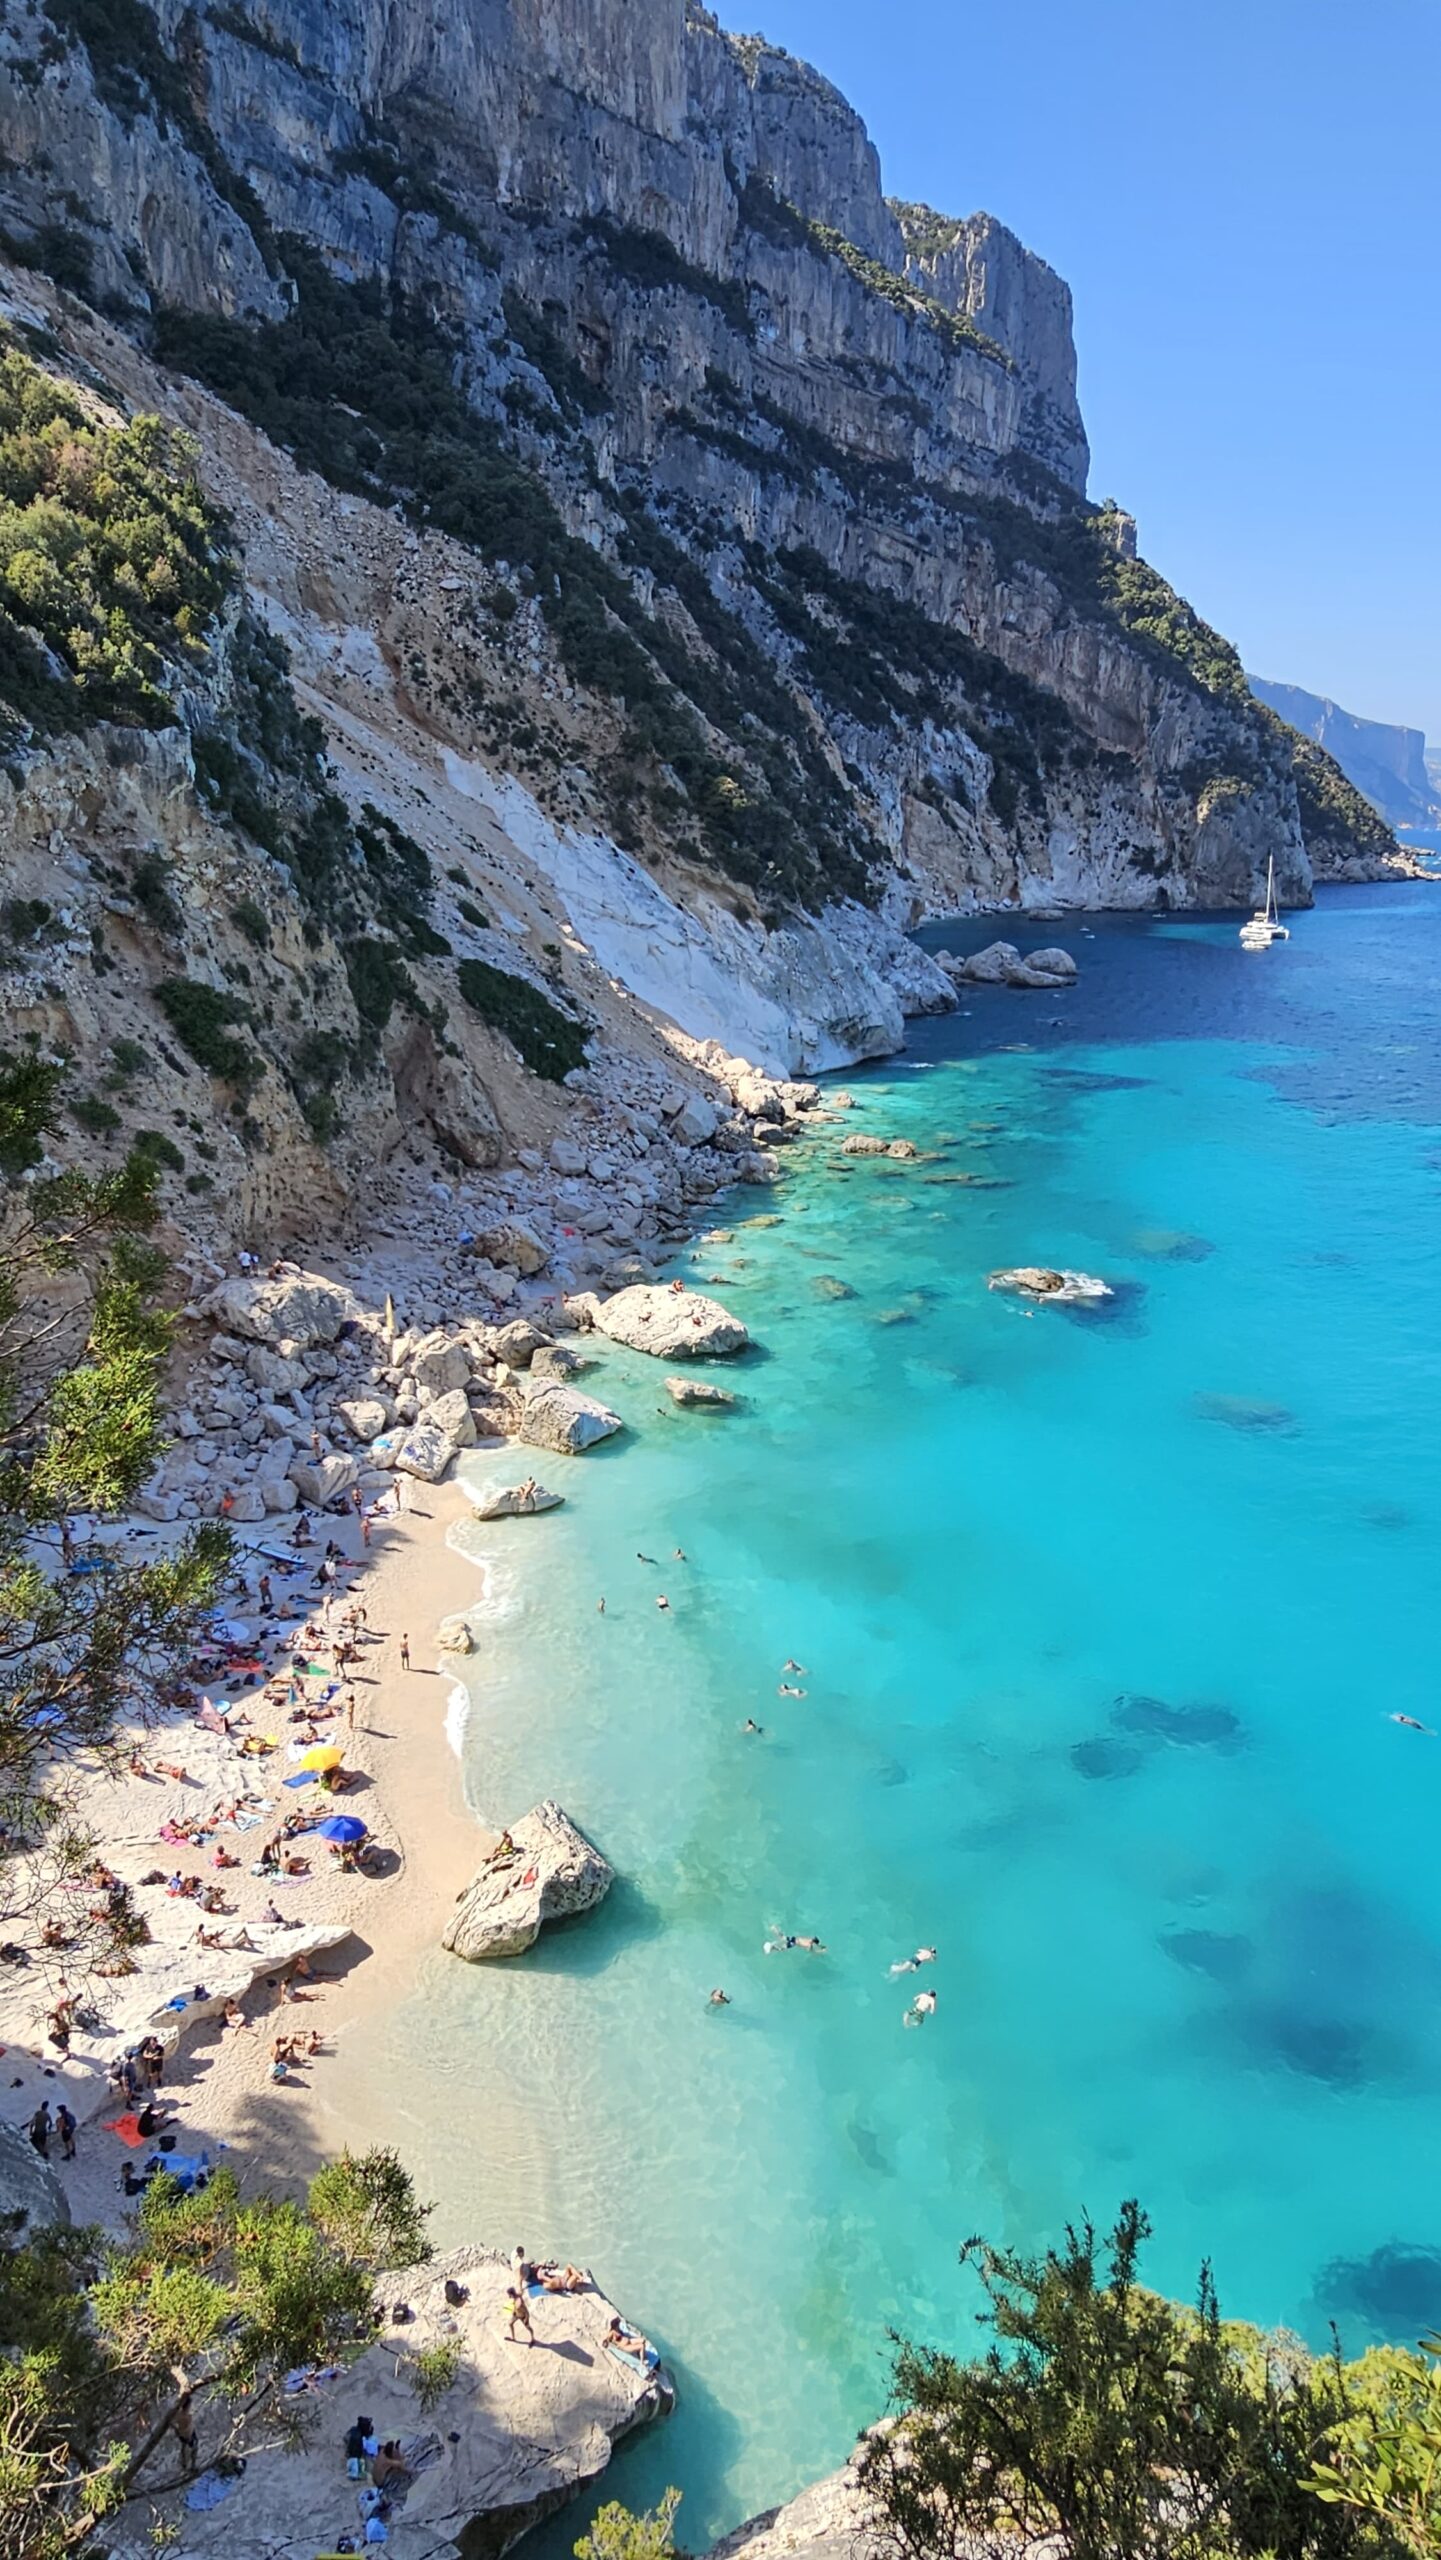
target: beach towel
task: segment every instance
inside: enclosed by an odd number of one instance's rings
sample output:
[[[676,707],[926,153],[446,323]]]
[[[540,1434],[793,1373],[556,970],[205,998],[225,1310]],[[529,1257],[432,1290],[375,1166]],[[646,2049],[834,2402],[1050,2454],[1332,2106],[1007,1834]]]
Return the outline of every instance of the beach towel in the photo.
[[[644,2357],[609,2343],[607,2351],[618,2362],[637,2373],[644,2374],[655,2370],[659,2363],[658,2352],[652,2347]]]
[[[127,2148],[136,2149],[143,2147],[146,2139],[140,2133],[137,2113],[130,2112],[106,2123],[104,2128],[117,2136]]]
[[[304,1771],[281,1780],[282,1785],[289,1789],[301,1788],[315,1782],[318,1773],[312,1771]]]

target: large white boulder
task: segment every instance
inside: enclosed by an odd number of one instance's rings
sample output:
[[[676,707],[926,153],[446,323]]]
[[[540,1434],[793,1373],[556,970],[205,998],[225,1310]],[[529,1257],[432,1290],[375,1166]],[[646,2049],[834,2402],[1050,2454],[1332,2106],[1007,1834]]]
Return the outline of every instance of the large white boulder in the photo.
[[[358,1472],[357,1461],[349,1455],[334,1453],[315,1460],[309,1457],[294,1460],[288,1472],[301,1501],[323,1507],[349,1493],[356,1483]]]
[[[427,1337],[416,1347],[407,1364],[409,1373],[416,1387],[438,1397],[464,1388],[470,1375],[470,1361],[462,1344],[441,1332]]]
[[[338,1401],[334,1409],[337,1417],[353,1438],[367,1445],[386,1429],[390,1419],[390,1408],[379,1396],[359,1396]]]
[[[624,1427],[621,1417],[607,1406],[559,1380],[543,1378],[530,1384],[523,1409],[518,1437],[527,1444],[563,1454],[579,1454]]]
[[[200,1312],[220,1325],[226,1332],[271,1346],[290,1345],[300,1349],[333,1343],[346,1322],[358,1319],[363,1311],[349,1290],[314,1273],[296,1273],[273,1280],[255,1277],[238,1277],[224,1281],[202,1304]]]
[[[530,1948],[545,1923],[587,1911],[603,1899],[613,1880],[612,1868],[555,1801],[546,1799],[510,1828],[516,1856],[488,1859],[460,1895],[443,1934],[442,1945],[470,1962],[513,1956]]]
[[[423,1418],[426,1424],[442,1431],[456,1449],[474,1446],[477,1438],[476,1427],[465,1392],[458,1387],[449,1393],[439,1396],[425,1411]]]
[[[967,982],[1003,984],[1008,981],[1013,970],[1020,966],[1021,957],[1017,946],[1002,939],[967,957],[961,965],[959,976]]]
[[[502,1268],[511,1268],[523,1277],[534,1276],[544,1269],[549,1257],[547,1246],[533,1229],[521,1220],[515,1219],[502,1222],[481,1232],[474,1240],[474,1250],[478,1255]]]
[[[392,1463],[397,1471],[433,1483],[442,1481],[455,1456],[455,1445],[446,1432],[428,1418],[411,1425],[395,1449]]]
[[[667,1391],[677,1406],[717,1411],[735,1407],[736,1399],[732,1393],[709,1382],[691,1378],[669,1377],[664,1382]]]
[[[716,1301],[700,1293],[663,1286],[631,1286],[595,1304],[592,1320],[596,1329],[621,1344],[666,1360],[723,1357],[746,1348],[750,1340],[745,1324]]]

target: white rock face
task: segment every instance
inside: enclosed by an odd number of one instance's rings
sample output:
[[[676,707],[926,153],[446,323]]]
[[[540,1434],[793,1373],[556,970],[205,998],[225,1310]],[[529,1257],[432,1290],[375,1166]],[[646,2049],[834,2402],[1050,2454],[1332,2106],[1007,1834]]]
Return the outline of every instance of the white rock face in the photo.
[[[869,2560],[878,2540],[853,2469],[849,2466],[806,2489],[786,2504],[763,2513],[741,2525],[714,2546],[703,2560]]]
[[[538,2297],[529,2303],[537,2347],[525,2350],[506,2339],[510,2260],[482,2247],[463,2247],[377,2279],[377,2299],[390,2309],[403,2302],[413,2316],[400,2325],[384,2325],[372,2346],[303,2406],[317,2422],[296,2451],[277,2443],[252,2455],[233,2494],[211,2511],[181,2511],[184,2560],[310,2560],[334,2550],[342,2532],[360,2540],[356,2484],[346,2480],[340,2441],[358,2410],[369,2415],[381,2439],[423,2444],[426,2459],[390,2523],[389,2551],[399,2560],[452,2560],[458,2543],[499,2560],[526,2531],[573,2498],[603,2471],[617,2442],[670,2411],[675,2386],[664,2367],[643,2374],[606,2353],[603,2340],[616,2307],[595,2284],[576,2295]],[[456,2381],[429,2414],[416,2397],[413,2358],[443,2341],[457,2353]],[[154,2560],[147,2522],[127,2508],[104,2537],[119,2560]],[[213,2447],[201,2421],[201,2464]]]
[[[302,1350],[334,1342],[344,1324],[361,1316],[359,1304],[347,1289],[316,1274],[300,1273],[275,1280],[241,1277],[226,1280],[203,1303],[201,1311],[232,1333],[272,1347],[286,1343]]]
[[[441,1940],[445,1948],[472,1962],[520,1954],[531,1946],[545,1923],[587,1911],[603,1899],[614,1879],[609,1863],[553,1800],[545,1800],[510,1828],[518,1855],[502,1862],[487,1861],[459,1897]]]
[[[624,1427],[622,1418],[603,1403],[558,1380],[542,1379],[529,1385],[518,1435],[523,1442],[561,1454],[577,1455]]]
[[[723,1357],[744,1349],[750,1341],[746,1326],[716,1301],[699,1293],[656,1286],[634,1286],[596,1304],[593,1317],[594,1327],[613,1341],[666,1360]]]

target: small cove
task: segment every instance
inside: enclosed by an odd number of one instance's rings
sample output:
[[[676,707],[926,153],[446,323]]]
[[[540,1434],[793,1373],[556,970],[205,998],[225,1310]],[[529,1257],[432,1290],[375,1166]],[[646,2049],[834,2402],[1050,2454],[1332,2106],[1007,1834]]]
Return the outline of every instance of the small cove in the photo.
[[[407,2154],[443,2239],[480,2235],[584,2258],[675,2363],[684,2396],[674,2422],[622,2454],[608,2485],[637,2505],[675,2479],[690,2548],[834,2464],[884,2396],[886,2326],[965,2344],[955,2248],[975,2228],[1026,2245],[1136,2192],[1156,2220],[1151,2280],[1184,2293],[1210,2254],[1228,2310],[1356,2344],[1433,2318],[1441,1932],[1428,1895],[1441,1748],[1385,1719],[1437,1721],[1435,1560],[1441,1517],[1441,1066],[1433,1027],[1441,922],[1435,891],[1331,891],[1275,955],[1242,956],[1232,921],[1089,918],[1024,936],[1068,942],[1084,975],[1065,1000],[981,988],[882,1067],[849,1075],[856,1114],[797,1153],[778,1193],[738,1192],[679,1267],[743,1314],[761,1348],[722,1374],[744,1401],[726,1418],[675,1412],[657,1364],[608,1348],[586,1378],[627,1416],[626,1440],[539,1471],[568,1498],[558,1515],[462,1532],[489,1572],[462,1746],[471,1801],[501,1819],[553,1793],[603,1845],[624,1879],[601,1912],[506,1970],[427,1958],[408,2001],[335,2068],[367,2079],[366,2116]],[[985,1290],[990,1268],[1038,1257],[1100,1271],[1118,1290],[1101,1313],[1034,1312]],[[934,1941],[937,2017],[908,2033],[891,1962]],[[903,1167],[840,1159],[844,1126],[911,1137],[929,1160]],[[825,1937],[825,1957],[761,1954],[771,1924]],[[775,1694],[788,1656],[807,1665],[804,1700]],[[928,936],[967,948],[996,927]]]

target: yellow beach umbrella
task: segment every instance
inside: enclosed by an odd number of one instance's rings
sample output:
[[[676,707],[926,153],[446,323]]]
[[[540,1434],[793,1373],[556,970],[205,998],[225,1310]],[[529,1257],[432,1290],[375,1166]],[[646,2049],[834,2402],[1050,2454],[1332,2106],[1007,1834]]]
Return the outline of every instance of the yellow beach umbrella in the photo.
[[[299,1765],[304,1771],[327,1772],[342,1766],[344,1757],[343,1749],[333,1744],[318,1744],[311,1747],[302,1757]]]

